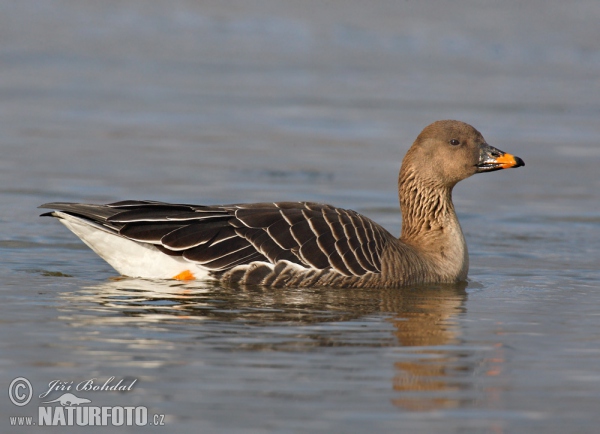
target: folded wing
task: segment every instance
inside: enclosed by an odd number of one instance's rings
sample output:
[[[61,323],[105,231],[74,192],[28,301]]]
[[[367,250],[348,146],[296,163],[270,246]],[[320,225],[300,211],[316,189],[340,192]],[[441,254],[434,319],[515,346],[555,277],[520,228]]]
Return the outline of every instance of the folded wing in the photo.
[[[61,203],[51,203],[43,206],[83,217],[96,225],[134,241],[153,244],[166,254],[180,256],[214,272],[227,271],[237,266],[257,261],[275,263],[284,260],[309,268],[323,270],[332,269],[346,276],[362,276],[368,273],[381,273],[381,256],[386,243],[394,237],[379,225],[354,211],[308,202],[293,202],[242,204],[207,206],[176,204],[146,201],[124,201],[105,205],[96,205]]]

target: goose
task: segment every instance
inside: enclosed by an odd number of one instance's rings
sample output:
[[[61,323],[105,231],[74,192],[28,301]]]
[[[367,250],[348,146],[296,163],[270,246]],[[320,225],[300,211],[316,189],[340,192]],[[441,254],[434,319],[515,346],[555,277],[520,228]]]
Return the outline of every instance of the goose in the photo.
[[[398,287],[410,285],[462,282],[466,280],[469,266],[468,250],[452,201],[452,190],[457,183],[475,174],[525,166],[522,159],[488,145],[480,132],[470,125],[460,121],[440,120],[425,127],[405,155],[398,178],[398,188],[402,222],[401,234],[398,238],[370,219],[352,210],[311,202],[287,202],[211,205],[172,204],[154,201],[127,200],[104,205],[60,202],[45,204],[39,207],[54,210],[41,215],[55,217],[122,275],[150,279],[213,279],[225,284],[301,287]]]

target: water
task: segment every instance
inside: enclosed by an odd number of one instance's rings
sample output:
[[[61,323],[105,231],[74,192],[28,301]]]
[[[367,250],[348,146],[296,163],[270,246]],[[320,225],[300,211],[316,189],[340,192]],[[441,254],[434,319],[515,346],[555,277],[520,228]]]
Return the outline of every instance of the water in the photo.
[[[430,2],[235,2],[132,2],[6,2],[0,8],[0,127],[1,272],[0,387],[6,391],[14,377],[27,377],[35,389],[32,401],[21,408],[0,397],[1,432],[39,432],[41,428],[11,428],[9,416],[36,416],[50,381],[137,380],[130,392],[74,392],[97,406],[146,406],[150,415],[163,414],[169,432],[291,433],[296,432],[593,433],[600,421],[600,236],[599,119],[600,109],[600,8],[597,2]],[[453,196],[469,246],[471,265],[468,285],[379,290],[221,288],[204,282],[180,283],[123,279],[56,221],[38,218],[37,206],[48,201],[108,202],[130,198],[195,203],[307,200],[327,202],[361,211],[398,234],[400,225],[395,184],[401,158],[423,126],[443,117],[464,120],[480,129],[490,144],[525,159],[525,168],[476,176],[458,185]],[[150,427],[120,426],[119,432],[146,432]],[[45,427],[44,432],[64,432],[65,427]]]

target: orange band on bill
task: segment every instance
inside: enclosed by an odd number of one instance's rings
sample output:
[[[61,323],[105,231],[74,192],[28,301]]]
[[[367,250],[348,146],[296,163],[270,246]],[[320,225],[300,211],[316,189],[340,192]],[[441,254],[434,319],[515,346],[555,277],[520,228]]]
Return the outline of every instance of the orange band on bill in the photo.
[[[501,168],[505,169],[514,167],[518,164],[515,158],[516,157],[510,154],[506,153],[495,159],[495,162],[499,164]]]

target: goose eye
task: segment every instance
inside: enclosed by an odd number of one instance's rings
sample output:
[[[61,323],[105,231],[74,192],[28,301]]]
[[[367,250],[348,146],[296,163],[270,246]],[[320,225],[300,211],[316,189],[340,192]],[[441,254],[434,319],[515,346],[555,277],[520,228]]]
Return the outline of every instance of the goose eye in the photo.
[[[459,140],[455,139],[451,139],[449,143],[453,146],[458,146],[460,144]]]

